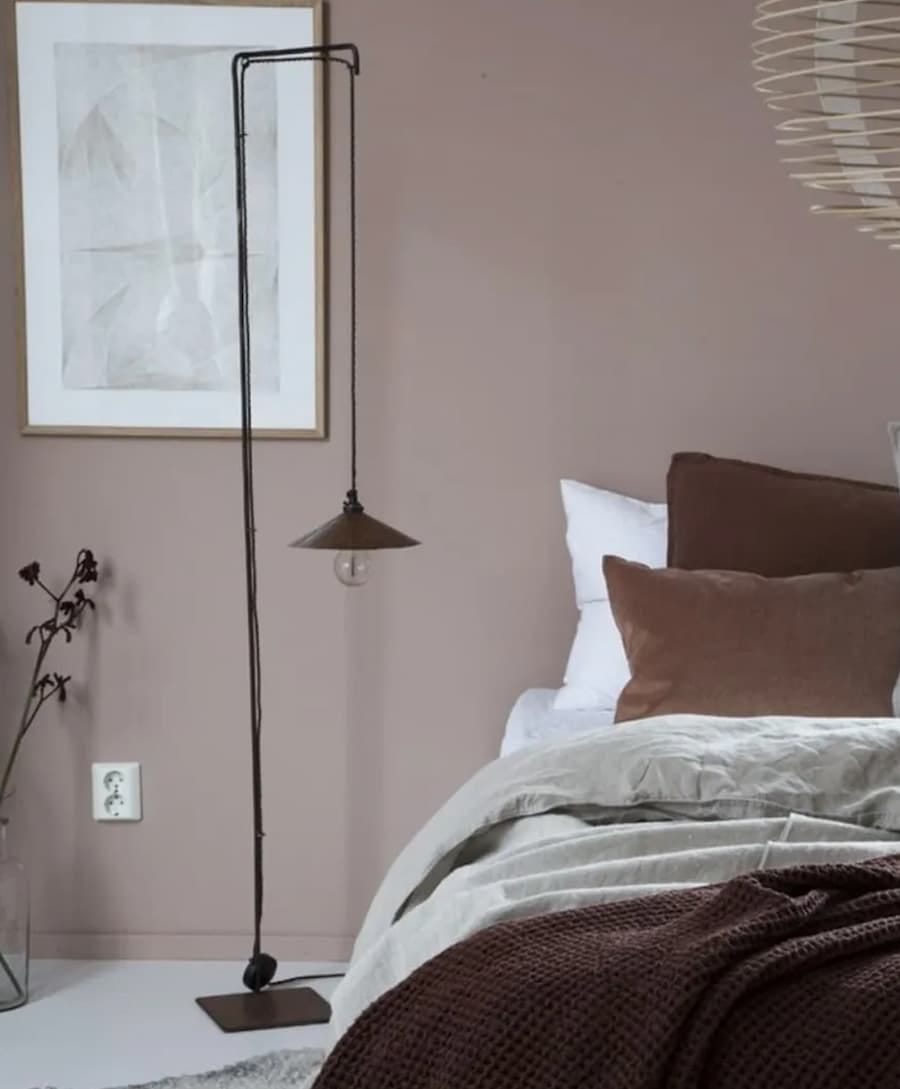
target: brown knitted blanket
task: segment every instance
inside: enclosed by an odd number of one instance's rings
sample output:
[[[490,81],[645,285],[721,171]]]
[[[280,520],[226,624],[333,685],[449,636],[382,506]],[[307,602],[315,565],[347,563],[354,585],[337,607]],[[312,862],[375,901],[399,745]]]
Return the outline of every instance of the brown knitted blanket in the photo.
[[[617,902],[498,925],[444,951],[370,1006],[336,1045],[314,1086],[320,1089],[900,1089],[900,858],[855,865],[810,866],[745,875],[722,885]]]

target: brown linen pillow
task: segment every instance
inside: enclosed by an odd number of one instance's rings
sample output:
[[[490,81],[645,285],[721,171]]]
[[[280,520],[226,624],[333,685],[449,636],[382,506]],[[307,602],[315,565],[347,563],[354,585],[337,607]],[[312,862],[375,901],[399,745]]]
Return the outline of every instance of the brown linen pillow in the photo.
[[[796,473],[767,466],[695,453],[676,453],[672,459],[667,478],[669,519],[668,563],[671,568],[749,571],[768,576],[782,577],[828,571],[850,571],[900,566],[900,495],[895,487],[819,475]]]
[[[754,574],[728,571],[689,572],[675,569],[654,569],[607,555],[603,562],[612,613],[621,634],[632,676],[618,700],[616,722],[669,713],[692,713],[731,716],[793,715],[804,716],[892,717],[892,691],[900,673],[900,568],[769,579]]]

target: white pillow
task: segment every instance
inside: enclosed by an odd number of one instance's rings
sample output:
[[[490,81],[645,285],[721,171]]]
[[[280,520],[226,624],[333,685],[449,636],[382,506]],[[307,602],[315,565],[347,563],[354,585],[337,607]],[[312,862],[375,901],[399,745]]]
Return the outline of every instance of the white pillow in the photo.
[[[567,714],[554,710],[553,705],[556,691],[547,689],[531,689],[522,694],[513,707],[508,718],[500,751],[502,756],[532,745],[557,743],[591,730],[607,728],[614,722],[614,710],[598,709]]]
[[[562,499],[567,521],[566,541],[572,562],[577,604],[580,609],[586,602],[608,600],[608,595],[602,568],[603,556],[609,554],[653,567],[665,566],[667,545],[667,506],[663,503],[651,503],[569,480],[561,480]]]
[[[554,699],[553,708],[558,711],[591,710],[611,710],[615,708],[619,695],[631,676],[620,636],[608,601],[593,601],[585,604],[580,612],[576,632],[567,663],[563,683]]]
[[[577,604],[580,610],[579,622],[566,669],[563,686],[553,701],[555,710],[614,709],[620,694],[630,676],[620,636],[611,612],[602,566],[603,556],[610,554],[653,567],[665,567],[667,544],[667,508],[665,504],[651,503],[564,479],[561,488],[567,523],[566,540],[572,561]]]

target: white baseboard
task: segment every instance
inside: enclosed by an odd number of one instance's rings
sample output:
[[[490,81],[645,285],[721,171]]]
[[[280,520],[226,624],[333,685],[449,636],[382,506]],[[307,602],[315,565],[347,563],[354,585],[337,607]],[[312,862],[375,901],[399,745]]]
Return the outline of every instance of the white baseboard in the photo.
[[[249,956],[252,940],[250,933],[232,934],[150,934],[128,933],[41,933],[32,934],[32,955],[37,958],[88,959],[181,960],[240,960]],[[281,960],[345,962],[349,959],[354,938],[347,936],[313,935],[264,935],[263,948]]]

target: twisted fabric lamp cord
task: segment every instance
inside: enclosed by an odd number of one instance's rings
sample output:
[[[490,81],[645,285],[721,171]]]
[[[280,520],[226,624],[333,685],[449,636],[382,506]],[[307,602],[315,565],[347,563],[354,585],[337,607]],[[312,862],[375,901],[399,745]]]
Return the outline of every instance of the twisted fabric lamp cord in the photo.
[[[356,195],[356,73],[348,64],[349,80],[349,153],[350,211],[350,275],[351,279],[350,296],[350,323],[351,327],[350,362],[351,369],[350,382],[351,444],[351,490],[354,500],[357,501],[357,218]]]
[[[261,666],[257,595],[257,569],[255,545],[255,502],[253,482],[252,409],[252,386],[250,368],[249,284],[247,272],[248,252],[248,230],[246,208],[246,145],[244,87],[247,63],[238,67],[239,85],[235,85],[236,178],[238,230],[238,286],[241,410],[241,448],[245,569],[248,633],[253,815],[254,891],[254,960],[260,955],[264,889],[262,840],[264,835],[262,811],[261,744],[262,707],[260,686]]]
[[[267,986],[296,982],[306,979],[337,978],[344,973],[328,973],[294,977],[272,984],[277,962],[261,950],[261,937],[264,907],[263,823],[261,742],[262,738],[262,689],[258,597],[252,427],[252,395],[247,206],[246,121],[244,98],[246,72],[252,63],[303,61],[342,63],[349,73],[350,128],[351,340],[351,493],[355,501],[357,474],[356,399],[357,375],[356,225],[355,78],[359,70],[358,54],[354,46],[338,45],[296,50],[277,50],[252,56],[238,55],[233,61],[232,76],[235,142],[238,243],[238,289],[241,410],[241,450],[244,548],[248,637],[252,780],[254,923],[253,950],[243,982],[251,990],[258,991]],[[353,62],[328,52],[352,50]]]

